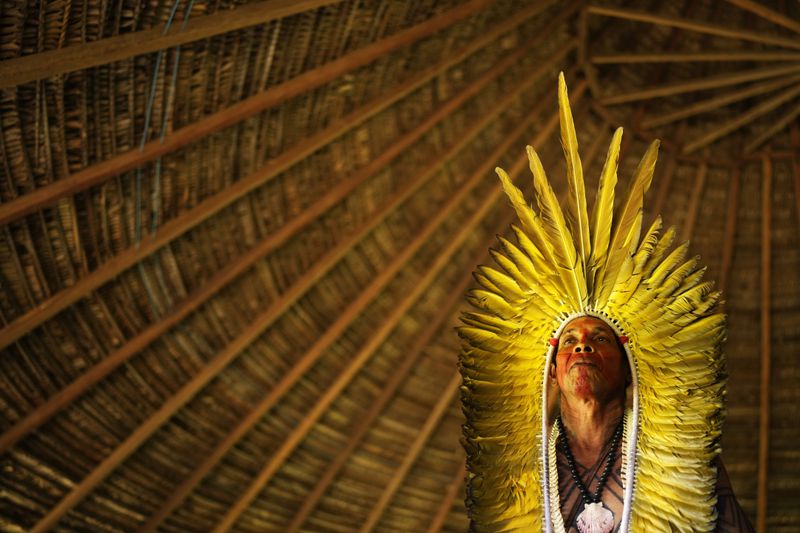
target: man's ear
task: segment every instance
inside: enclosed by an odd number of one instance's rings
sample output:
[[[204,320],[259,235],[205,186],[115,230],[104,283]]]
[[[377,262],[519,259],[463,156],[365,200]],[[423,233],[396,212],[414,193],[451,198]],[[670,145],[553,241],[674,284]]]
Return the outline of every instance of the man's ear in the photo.
[[[549,368],[549,376],[551,380],[556,380],[556,365],[552,362]]]

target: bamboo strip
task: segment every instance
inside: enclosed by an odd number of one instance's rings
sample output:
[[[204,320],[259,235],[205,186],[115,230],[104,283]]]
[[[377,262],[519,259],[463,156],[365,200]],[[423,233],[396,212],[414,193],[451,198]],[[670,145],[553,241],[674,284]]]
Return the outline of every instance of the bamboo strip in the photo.
[[[348,443],[340,452],[317,483],[311,493],[306,495],[303,505],[287,528],[287,533],[295,533],[303,524],[338,473],[369,427],[372,420],[380,411],[385,403],[390,397],[396,385],[387,385],[384,386],[385,392],[379,401],[375,402],[369,413],[363,417],[358,429],[352,432]],[[555,129],[554,115],[548,122],[546,126],[536,138],[532,140],[531,145],[542,145]],[[522,155],[510,170],[510,175],[516,176],[528,160]],[[510,143],[505,143],[488,158],[489,162],[499,159],[500,155],[508,149]],[[535,109],[530,111],[530,117],[536,117],[548,101],[544,100]],[[509,136],[509,140],[517,138],[525,128],[519,127]],[[513,217],[512,211],[507,223],[501,225],[501,227],[508,225]],[[448,303],[444,308],[450,308]],[[471,279],[471,275],[467,279]]]
[[[739,206],[741,185],[741,171],[739,166],[736,166],[731,169],[731,179],[728,196],[728,200],[722,257],[722,262],[720,270],[719,288],[723,293],[727,290],[734,252],[737,222],[737,215]]]
[[[800,34],[800,23],[780,13],[773,10],[762,4],[749,0],[727,0],[728,2],[753,13],[769,21],[789,29]]]
[[[171,495],[161,508],[150,518],[143,530],[149,530],[154,528],[170,514],[172,510],[180,504],[191,491],[205,476],[238,439],[259,419],[255,418],[242,426],[235,436],[228,437]],[[349,239],[346,247],[341,254],[337,254],[336,261],[354,246],[357,241],[378,223],[386,218],[389,212],[398,206],[441,168],[481,131],[487,126],[488,120],[483,120],[478,123],[450,149],[446,152],[430,170],[422,175],[406,194],[396,195],[394,199],[375,221],[369,224],[367,228],[360,232],[357,239]],[[499,158],[519,135],[518,132],[511,135],[492,153]],[[519,131],[523,131],[536,119],[537,113],[532,111],[520,124]],[[503,108],[508,106],[518,94],[510,93],[505,99],[499,102]],[[326,271],[336,263],[332,260],[324,260],[317,263],[326,265]],[[534,80],[530,80],[520,84],[523,88]],[[540,76],[547,68],[537,69]],[[309,288],[310,284],[304,284],[304,289]],[[486,117],[491,119],[494,114],[490,114]],[[271,407],[274,402],[272,400],[267,408]]]
[[[12,201],[0,204],[0,224],[6,224],[57,200],[101,183],[119,174],[136,168],[250,117],[300,94],[314,89],[402,47],[406,46],[447,27],[473,14],[489,4],[493,0],[473,0],[436,17],[383,39],[269,89],[175,131],[165,137],[96,164],[34,191]]]
[[[183,29],[177,24],[166,31],[161,27],[133,32],[29,55],[0,62],[0,89],[9,88],[33,81],[52,77],[117,61],[242,29],[340,2],[342,0],[267,0],[238,7],[233,10],[221,10],[214,14],[192,18]]]
[[[461,382],[461,377],[458,371],[455,371],[453,376],[435,405],[425,423],[420,429],[417,437],[409,449],[402,463],[384,490],[360,531],[366,533],[373,531],[385,509],[416,460],[431,434],[440,421],[446,410],[453,402]]]
[[[302,423],[254,480],[245,492],[229,510],[227,514],[215,528],[215,532],[222,532],[232,527],[236,520],[269,481],[283,461],[300,442],[315,420],[322,415],[328,404],[318,404],[314,411],[307,416]],[[436,261],[437,266],[430,269],[432,276],[444,265],[460,243],[469,236],[476,226],[499,199],[502,191],[498,186],[482,201],[481,206],[459,233],[455,240],[448,245],[446,257],[440,256]],[[490,159],[478,169],[432,222],[428,227],[436,227],[444,222],[451,212],[473,187],[477,185],[494,164],[494,159]],[[364,355],[364,359],[356,364],[338,379],[336,384],[328,389],[325,396],[326,402],[332,402],[336,394],[345,387],[351,377],[356,373],[368,356]],[[558,117],[556,113],[549,121],[544,131],[549,135],[555,127]],[[580,84],[573,93],[572,99],[576,100],[580,98],[585,90],[585,84]],[[522,156],[515,167],[520,168],[524,162]],[[396,317],[399,321],[402,312]],[[427,284],[419,283],[418,286]]]
[[[761,236],[760,313],[761,331],[760,354],[761,358],[760,389],[759,437],[758,452],[757,499],[757,532],[762,533],[767,532],[768,482],[770,422],[770,405],[771,393],[770,388],[771,366],[771,230],[772,164],[769,154],[762,157],[762,213]]]
[[[687,208],[687,216],[682,229],[680,237],[680,242],[689,241],[692,237],[704,188],[708,170],[708,164],[704,161],[697,166],[694,184]],[[706,157],[709,155],[706,153]]]
[[[688,154],[700,148],[705,146],[737,129],[738,129],[752,121],[800,95],[800,84],[795,86],[749,109],[748,111],[737,116],[735,118],[708,132],[697,139],[683,146],[683,153]]]
[[[793,64],[788,66],[768,67],[728,73],[696,80],[684,81],[659,86],[603,98],[600,102],[605,105],[612,105],[648,99],[681,94],[691,92],[718,88],[763,79],[800,73],[800,65]]]
[[[135,264],[248,193],[263,185],[313,152],[383,109],[420,84],[430,79],[431,72],[426,73],[402,85],[385,97],[380,97],[363,108],[355,111],[317,134],[293,147],[274,159],[267,162],[262,168],[247,176],[162,226],[154,237],[119,253],[94,271],[5,326],[0,332],[0,348],[5,347],[58,313],[73,304]],[[454,109],[469,97],[475,95],[483,87],[524,54],[526,48],[519,50],[499,63],[437,111],[415,130],[416,136],[408,135],[390,149],[396,156],[435,124],[435,117],[443,117],[446,109]],[[347,193],[360,183],[359,178],[353,178],[348,186]],[[373,167],[379,168],[391,159],[381,162],[372,162]],[[329,194],[331,205],[336,202]]]
[[[722,107],[728,104],[770,92],[786,86],[800,79],[800,76],[788,76],[751,86],[740,90],[699,101],[689,106],[682,106],[676,111],[652,118],[644,121],[642,125],[645,128],[651,128],[663,125]]]
[[[800,113],[800,105],[798,105],[786,113],[783,113],[780,119],[774,122],[775,123],[749,142],[745,147],[745,153],[752,153],[759,147],[767,141],[783,130],[797,118]]]
[[[428,529],[428,533],[440,533],[446,519],[452,508],[453,503],[464,483],[466,474],[466,462],[461,462],[458,467],[445,495]]]
[[[588,59],[595,65],[608,64],[625,64],[658,63],[676,62],[680,63],[695,62],[757,61],[800,61],[800,53],[788,52],[773,52],[738,50],[739,51],[707,52],[664,53],[660,52],[595,55]]]
[[[766,33],[761,33],[742,30],[674,17],[663,16],[640,11],[595,5],[591,5],[586,9],[593,14],[653,24],[658,26],[671,27],[712,35],[770,45],[774,45],[794,49],[800,49],[800,42],[794,39],[781,37]]]
[[[225,267],[203,286],[183,301],[171,313],[147,328],[32,412],[0,436],[0,454],[12,446],[22,437],[43,423],[127,360],[198,308],[209,298],[249,268],[259,259],[285,242],[326,208],[340,201],[351,190],[374,173],[374,167],[384,164],[384,159],[379,157],[379,165],[368,166],[343,186],[332,189],[326,197],[308,207],[303,214],[264,240],[242,256]],[[445,152],[436,164],[413,180],[409,182],[407,187],[397,192],[393,200],[382,215],[374,217],[344,245],[337,247],[338,252],[331,254],[325,264],[331,266],[387,214],[425,183],[442,165],[459,151],[503,111],[529,86],[537,80],[573,46],[568,46],[544,63],[519,83],[516,89],[497,102],[483,117],[460,137],[458,142]],[[319,268],[315,275],[302,278],[308,280],[304,290],[290,289],[297,297],[286,300],[290,303],[306,291],[307,287],[328,270]],[[407,134],[416,140],[423,130],[413,130]],[[533,119],[532,115],[525,123]]]

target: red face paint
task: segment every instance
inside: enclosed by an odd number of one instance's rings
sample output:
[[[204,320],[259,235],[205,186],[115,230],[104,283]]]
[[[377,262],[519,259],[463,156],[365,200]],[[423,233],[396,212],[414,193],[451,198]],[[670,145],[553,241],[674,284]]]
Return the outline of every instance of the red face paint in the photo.
[[[613,330],[603,320],[593,317],[588,316],[575,319],[566,325],[559,339],[556,357],[556,378],[562,393],[573,394],[580,398],[587,399],[594,398],[600,400],[623,394],[630,374],[626,356],[620,348]]]

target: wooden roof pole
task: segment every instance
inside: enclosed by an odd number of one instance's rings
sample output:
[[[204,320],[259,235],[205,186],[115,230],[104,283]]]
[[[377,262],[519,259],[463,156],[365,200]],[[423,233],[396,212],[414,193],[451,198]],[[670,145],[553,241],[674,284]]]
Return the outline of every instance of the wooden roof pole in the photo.
[[[144,145],[143,149],[135,148],[89,167],[7,203],[0,204],[0,224],[5,224],[56,200],[101,183],[112,177],[140,166],[241,121],[296,96],[321,86],[351,71],[368,64],[386,54],[408,45],[456,23],[489,5],[493,0],[473,0],[436,17],[390,36],[266,90],[216,113],[212,114],[169,134],[163,140],[154,140]]]
[[[791,161],[791,166],[794,179],[796,208],[796,211],[798,226],[800,226],[800,159],[798,159],[798,150],[800,150],[800,130],[798,127],[797,123],[793,123],[790,129],[790,133],[792,152],[790,157]]]
[[[441,503],[427,531],[429,533],[438,533],[442,528],[447,517],[451,510],[454,501],[465,482],[466,472],[466,463],[462,461],[456,471]]]
[[[268,182],[293,165],[328,143],[389,106],[480,48],[475,46],[467,46],[460,54],[428,69],[400,85],[390,92],[370,102],[284,152],[279,156],[269,161],[257,171],[243,178],[160,227],[156,235],[118,254],[68,288],[63,289],[47,300],[0,329],[0,348],[4,347],[95,290],[135,264],[245,195]],[[486,73],[475,82],[482,85],[468,89],[476,92],[490,81],[491,72],[499,75],[499,64],[495,70]],[[476,43],[488,44],[492,39],[479,39]],[[540,38],[529,41],[529,47],[539,43]],[[564,15],[568,15],[573,9],[566,9]],[[0,210],[13,202],[7,204],[0,204]],[[490,33],[496,38],[501,34]],[[510,60],[502,64],[512,64]]]
[[[800,83],[769,99],[762,102],[743,113],[738,115],[733,119],[707,132],[696,139],[684,145],[683,152],[687,154],[707,145],[719,138],[755,120],[763,115],[772,111],[781,105],[797,97],[800,93]]]
[[[627,93],[622,93],[602,99],[601,103],[605,105],[612,105],[632,102],[634,101],[676,95],[685,93],[734,85],[764,79],[800,73],[800,66],[792,64],[775,67],[766,67],[759,69],[750,69],[703,78],[695,80],[677,82],[672,84],[667,84]]]
[[[148,530],[154,528],[170,514],[172,510],[180,504],[191,491],[208,473],[219,460],[257,420],[257,418],[241,426],[242,430],[236,429],[237,437],[229,436],[181,485],[180,487],[173,491],[170,497],[164,504],[148,521],[143,529]],[[525,128],[530,127],[539,113],[532,111],[520,125],[517,131],[512,133],[492,154],[498,158],[506,151]],[[458,150],[452,150],[442,158],[432,170],[439,170]],[[468,189],[480,182],[481,173],[477,172],[467,181]],[[487,125],[482,122],[476,125],[479,132]],[[447,209],[448,214],[457,203],[450,202]],[[467,143],[459,142],[459,151]],[[481,169],[484,175],[490,168],[486,167]],[[270,400],[267,410],[274,404],[274,400]],[[470,140],[476,135],[472,135],[464,138]],[[550,103],[546,99],[543,104]]]
[[[676,111],[645,120],[642,125],[645,129],[664,125],[682,119],[723,107],[728,104],[756,96],[762,95],[786,86],[794,82],[800,81],[800,75],[788,75],[787,76],[750,86],[739,90],[705,99],[688,106],[682,107]]]
[[[157,412],[152,415],[81,482],[74,487],[35,527],[31,531],[45,531],[54,526],[65,513],[77,504],[177,411],[220,372],[265,329],[264,319],[272,314],[268,308],[202,370],[165,403]],[[467,189],[463,189],[450,199],[449,208],[444,208],[422,233],[394,261],[392,266],[383,271],[339,317],[334,324],[280,383],[270,394],[276,401],[322,353],[329,343],[336,339],[346,325],[356,317],[383,285],[389,281],[404,263],[422,245],[438,224],[453,209],[466,193]],[[575,90],[576,96],[582,94],[585,84]]]
[[[0,62],[0,89],[10,88],[25,83],[90,68],[172,47],[261,24],[328,5],[341,2],[341,0],[267,0],[227,10],[221,10],[216,13],[191,18],[183,30],[178,23],[165,33],[162,26],[123,34],[11,59]]]
[[[458,313],[464,298],[464,292],[472,280],[472,273],[468,272],[450,293],[429,325],[414,342],[401,364],[392,374],[388,382],[384,383],[382,393],[370,403],[370,408],[348,432],[348,440],[327,468],[310,493],[305,494],[303,503],[288,526],[284,529],[285,533],[294,533],[300,529],[318,502],[365,435],[409,372],[416,364],[426,347],[448,319],[452,320]],[[474,264],[480,264],[487,253],[483,252],[476,257]]]
[[[752,153],[759,147],[778,133],[783,130],[800,115],[800,105],[796,105],[791,111],[782,114],[781,118],[775,122],[775,123],[749,142],[745,147],[745,153]]]
[[[310,494],[306,496],[305,501],[286,530],[287,533],[293,533],[300,529],[318,502],[334,479],[354,448],[359,443],[364,433],[354,431],[347,445],[331,463]],[[558,117],[554,115],[531,143],[533,145],[542,144],[555,128],[555,121]],[[508,149],[510,143],[504,143],[504,147],[500,148],[488,158],[487,163],[491,165],[500,158],[500,154]],[[525,164],[527,159],[520,157],[511,170],[509,175],[516,176]],[[543,100],[530,112],[530,116],[537,116],[548,100]],[[510,224],[513,217],[513,210],[509,215],[509,221],[500,226]],[[519,136],[513,133],[508,137],[509,141]],[[366,432],[369,427],[364,427],[362,432]],[[473,279],[470,274],[467,280]],[[479,259],[475,264],[480,263]],[[459,294],[459,298],[464,295]],[[490,242],[487,246],[491,246]]]
[[[593,64],[597,65],[604,64],[636,64],[640,63],[691,62],[753,61],[800,61],[800,53],[792,52],[769,52],[740,50],[742,51],[669,53],[667,52],[608,54],[590,56],[589,61]]]
[[[406,454],[403,461],[385,489],[361,529],[361,533],[369,533],[374,529],[389,502],[410,470],[434,429],[436,428],[447,409],[453,402],[461,382],[461,377],[458,371],[455,371],[449,382],[443,391],[441,396],[434,406],[415,440]]]
[[[380,157],[377,163],[369,165],[341,185],[330,190],[327,196],[311,206],[294,220],[225,267],[194,293],[190,295],[169,314],[156,323],[148,327],[30,413],[0,436],[0,453],[6,450],[26,434],[39,426],[97,382],[198,308],[210,297],[249,268],[262,257],[283,243],[327,208],[339,201],[351,190],[370,176],[387,161]],[[390,205],[384,211],[384,215],[392,210],[426,182],[442,164],[451,158],[476,136],[496,117],[511,105],[524,90],[538,79],[572,47],[564,47],[562,52],[552,57],[519,83],[518,87],[499,101],[451,147],[447,149],[432,167],[409,182],[405,188],[397,192]],[[286,303],[283,307],[274,309],[276,316],[292,303],[367,232],[382,220],[382,215],[375,217],[350,239],[347,245],[337,247],[337,252],[329,254],[322,263],[329,265],[321,269],[319,263],[313,267],[314,274],[304,276],[287,292],[295,297],[282,299]],[[404,146],[416,140],[428,129],[421,127],[408,133],[408,142],[399,142]]]
[[[587,6],[589,13],[634,21],[648,23],[660,26],[677,28],[700,33],[770,45],[774,45],[792,49],[800,49],[800,42],[794,39],[778,36],[768,33],[763,33],[740,30],[681,18],[657,15],[640,11],[594,5]]]
[[[708,168],[707,162],[703,161],[697,167],[694,184],[690,197],[687,209],[687,216],[680,234],[680,241],[683,242],[691,239],[699,210],[700,202],[705,184]]]
[[[215,532],[225,531],[234,524],[238,517],[249,505],[275,473],[282,462],[300,441],[310,427],[311,420],[307,417],[282,448],[261,471],[245,492],[231,508],[223,519],[215,528]],[[453,247],[453,252],[448,252],[448,256],[453,253],[456,247],[473,231],[474,227],[488,212],[501,197],[502,191],[501,187],[496,187],[483,201],[480,208],[472,216],[469,224],[464,227],[454,241],[448,246],[448,250]],[[497,158],[489,158],[473,175],[468,182],[477,184],[495,164]],[[555,112],[536,138],[543,139],[549,136],[556,127],[559,115]],[[585,82],[578,85],[573,91],[570,99],[575,102],[580,99],[587,88]],[[513,167],[512,173],[517,174],[527,161],[523,153]],[[465,184],[453,199],[465,197],[466,191],[474,186]],[[437,216],[442,224],[446,218],[449,207],[444,216]],[[321,409],[319,413],[314,413],[314,420],[325,410]],[[451,207],[459,202],[452,201],[447,203]],[[345,383],[340,386],[344,388]]]
[[[653,213],[658,216],[662,213],[671,184],[678,166],[678,147],[666,152],[668,158],[663,173],[659,178],[659,187],[658,187],[653,208]],[[676,141],[680,142],[686,127],[686,122],[679,124],[676,134]]]
[[[770,423],[770,408],[771,344],[771,210],[772,184],[772,162],[768,153],[762,157],[762,202],[760,290],[761,294],[760,310],[761,334],[760,352],[761,358],[760,387],[759,441],[758,452],[757,503],[757,532],[763,533],[767,531],[769,449]]]
[[[722,262],[720,270],[719,289],[725,292],[728,286],[733,257],[735,243],[737,220],[737,216],[740,200],[741,178],[741,170],[738,165],[731,168],[731,172],[725,228],[723,245]]]
[[[769,8],[763,4],[749,0],[726,0],[730,3],[758,15],[762,18],[796,32],[800,34],[800,25],[797,21]]]

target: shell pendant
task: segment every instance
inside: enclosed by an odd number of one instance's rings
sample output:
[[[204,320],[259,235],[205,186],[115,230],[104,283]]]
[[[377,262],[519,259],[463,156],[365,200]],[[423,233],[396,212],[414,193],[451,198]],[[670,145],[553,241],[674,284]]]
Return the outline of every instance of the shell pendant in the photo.
[[[584,509],[577,518],[577,528],[582,533],[610,533],[614,526],[614,516],[612,512],[604,507],[602,503],[597,502],[595,503],[589,503],[584,506]]]

